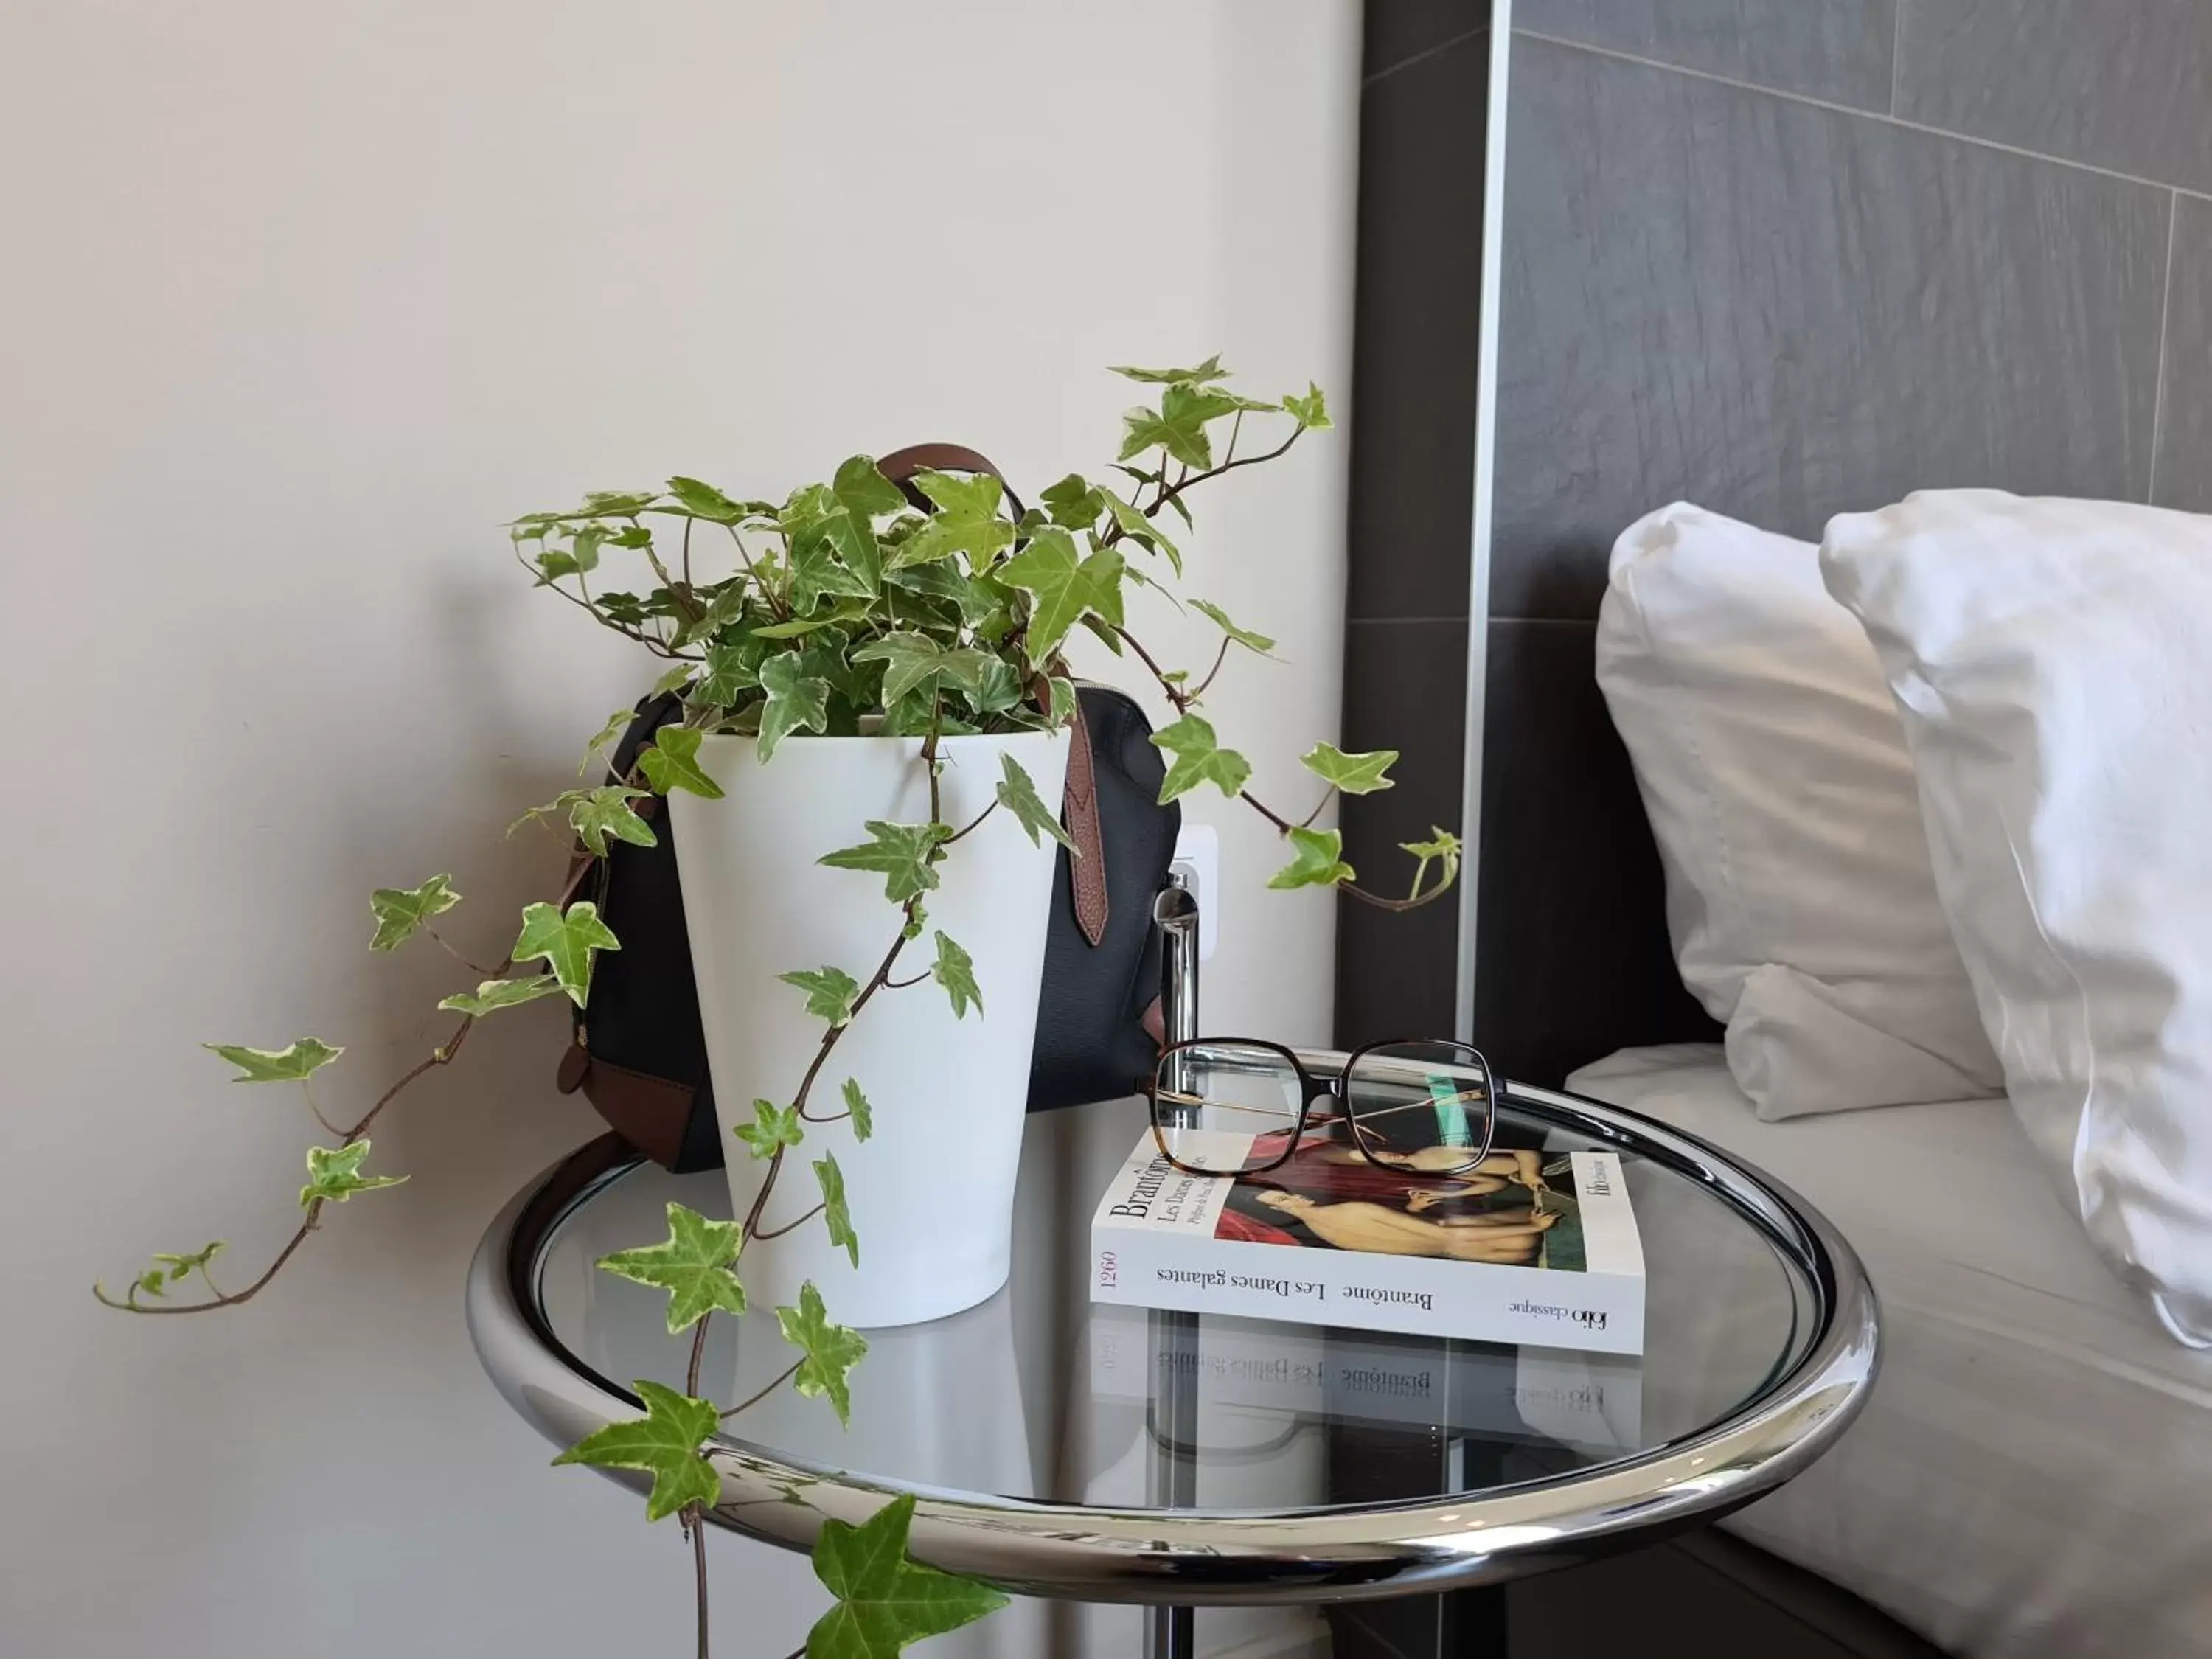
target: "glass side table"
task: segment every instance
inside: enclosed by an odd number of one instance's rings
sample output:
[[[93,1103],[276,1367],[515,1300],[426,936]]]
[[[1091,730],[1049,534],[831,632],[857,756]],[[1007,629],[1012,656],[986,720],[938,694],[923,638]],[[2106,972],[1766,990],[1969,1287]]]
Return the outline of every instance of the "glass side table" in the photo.
[[[1111,1103],[1031,1119],[1024,1149],[1012,1280],[986,1304],[929,1325],[871,1333],[847,1432],[825,1403],[783,1390],[738,1421],[710,1455],[723,1480],[714,1523],[781,1546],[807,1550],[824,1515],[857,1522],[902,1492],[919,1497],[910,1545],[915,1558],[1039,1598],[1143,1604],[1146,1650],[1164,1659],[1200,1651],[1194,1607],[1291,1607],[1319,1633],[1304,1653],[1385,1652],[1346,1632],[1384,1598],[1433,1597],[1588,1559],[1716,1518],[1791,1478],[1832,1443],[1862,1406],[1876,1370],[1879,1321],[1873,1292],[1847,1243],[1782,1185],[1692,1137],[1626,1112],[1554,1091],[1508,1085],[1500,1109],[1554,1149],[1607,1146],[1622,1154],[1647,1260],[1647,1352],[1635,1358],[1091,1305],[1086,1298],[1088,1221],[1100,1191],[1146,1123],[1141,1102]],[[665,1334],[660,1292],[594,1271],[598,1256],[660,1237],[668,1199],[726,1217],[721,1175],[670,1176],[606,1136],[569,1157],[512,1202],[489,1228],[470,1272],[468,1320],[485,1368],[516,1411],[560,1445],[636,1413],[630,1378],[681,1386],[689,1341]],[[720,1398],[742,1399],[789,1363],[771,1314],[714,1322],[705,1374]],[[1088,1647],[1066,1620],[1046,1620],[995,1653],[1131,1652],[1133,1643]],[[1305,1054],[1317,1072],[1341,1056]]]

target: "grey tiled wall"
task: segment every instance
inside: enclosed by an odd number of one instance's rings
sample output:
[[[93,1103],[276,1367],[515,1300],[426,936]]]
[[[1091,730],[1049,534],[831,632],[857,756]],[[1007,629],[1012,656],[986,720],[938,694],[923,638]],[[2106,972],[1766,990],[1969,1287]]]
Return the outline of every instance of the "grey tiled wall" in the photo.
[[[1588,669],[1607,548],[1632,518],[1678,497],[1809,538],[1834,512],[1880,506],[1917,487],[1978,484],[2212,510],[2212,0],[1516,0],[1505,184],[1476,1026],[1510,1069],[1542,1081],[1613,1046],[1708,1030],[1648,942],[1662,927],[1648,835]],[[1458,778],[1468,494],[1486,19],[1450,0],[1370,0],[1355,397],[1347,734],[1407,750],[1403,775]],[[1451,929],[1432,915],[1407,931],[1347,909],[1340,953],[1340,1036],[1448,1024]],[[1346,814],[1353,862],[1425,827],[1427,805],[1401,788]]]
[[[1648,841],[1589,673],[1592,625],[1611,540],[1631,519],[1678,497],[1809,539],[1832,513],[1880,506],[1921,486],[1966,485],[2212,507],[2212,3],[2186,0],[1517,0],[1508,135],[1477,1030],[1498,1031],[1509,1068],[1545,1078],[1625,1042],[1692,1034],[1701,1026],[1662,960],[1607,976],[1596,965],[1661,926]]]

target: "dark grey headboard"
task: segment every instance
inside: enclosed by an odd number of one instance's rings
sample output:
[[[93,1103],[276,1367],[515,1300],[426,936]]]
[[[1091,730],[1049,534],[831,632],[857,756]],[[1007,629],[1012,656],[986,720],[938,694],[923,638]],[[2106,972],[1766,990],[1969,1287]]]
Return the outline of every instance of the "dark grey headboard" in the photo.
[[[1865,0],[1742,7],[1727,31],[1699,26],[1705,8],[1516,0],[1507,116],[1485,684],[1474,1032],[1502,1067],[1540,1083],[1619,1047],[1716,1035],[1676,979],[1666,946],[1659,869],[1627,764],[1591,678],[1594,623],[1613,538],[1642,513],[1679,498],[1809,540],[1832,513],[1883,505],[1920,486],[1981,485],[2212,509],[2212,471],[2198,459],[2212,414],[2212,109],[2166,82],[2195,59],[2158,31],[2206,25],[2173,8],[2083,9],[2039,31],[1998,27],[2003,9],[1933,5]],[[1473,534],[1473,446],[1484,108],[1489,64],[1486,14],[1431,0],[1370,0],[1364,105],[1346,741],[1389,743],[1458,783]],[[1339,1037],[1449,1025],[1455,934],[1440,915],[1412,930],[1346,909],[1340,945]],[[1438,804],[1392,792],[1346,811],[1347,855],[1378,859]]]

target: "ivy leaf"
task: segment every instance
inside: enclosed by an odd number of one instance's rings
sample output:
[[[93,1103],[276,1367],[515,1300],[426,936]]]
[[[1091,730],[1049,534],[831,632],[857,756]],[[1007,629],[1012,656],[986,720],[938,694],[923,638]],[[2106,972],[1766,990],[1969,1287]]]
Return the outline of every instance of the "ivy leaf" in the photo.
[[[914,1643],[960,1628],[1009,1604],[1007,1596],[982,1583],[906,1559],[906,1547],[916,1498],[909,1492],[896,1498],[857,1528],[831,1517],[823,1521],[812,1555],[817,1577],[838,1601],[811,1629],[805,1650],[807,1659],[893,1659]]]
[[[167,1282],[160,1268],[150,1268],[140,1275],[131,1288],[132,1296],[142,1293],[166,1300]]]
[[[983,672],[992,659],[973,647],[945,648],[925,635],[903,632],[889,634],[852,652],[853,662],[880,661],[885,664],[881,696],[886,708],[919,691],[939,692],[951,685],[973,695],[981,690]]]
[[[582,504],[586,512],[593,515],[629,516],[642,511],[659,499],[659,491],[631,492],[597,491],[586,493]]]
[[[313,1036],[295,1041],[282,1050],[267,1051],[239,1045],[203,1044],[204,1048],[240,1068],[240,1074],[230,1080],[238,1083],[260,1083],[303,1081],[317,1070],[336,1060],[343,1051],[343,1048],[329,1045]]]
[[[1217,785],[1224,795],[1234,798],[1249,778],[1251,768],[1241,753],[1218,747],[1214,730],[1208,722],[1196,714],[1188,714],[1152,735],[1151,742],[1173,757],[1160,789],[1158,800],[1163,805],[1207,781]]]
[[[309,1180],[301,1191],[300,1201],[303,1209],[317,1200],[343,1202],[356,1193],[396,1186],[406,1181],[408,1176],[363,1176],[359,1172],[360,1165],[370,1150],[371,1143],[365,1138],[337,1148],[319,1145],[308,1148],[306,1158]]]
[[[1458,875],[1463,845],[1456,835],[1432,825],[1433,840],[1399,844],[1401,849],[1415,856],[1421,862],[1415,873],[1413,890],[1418,893],[1420,878],[1430,861],[1442,860],[1444,873],[1437,890],[1449,887]]]
[[[172,1284],[182,1281],[195,1271],[204,1271],[211,1261],[227,1249],[226,1241],[216,1240],[203,1246],[199,1250],[185,1254],[155,1253],[151,1260],[167,1270],[167,1281]]]
[[[1392,787],[1395,781],[1387,776],[1388,769],[1399,757],[1399,750],[1387,750],[1348,754],[1322,742],[1302,757],[1301,764],[1335,788],[1346,794],[1363,794]]]
[[[588,743],[576,773],[580,777],[591,769],[596,758],[623,736],[635,716],[633,710],[617,709]]]
[[[825,731],[827,720],[827,700],[830,688],[828,680],[806,675],[799,653],[788,652],[763,662],[760,672],[761,684],[769,695],[761,712],[757,750],[760,760],[766,763],[782,738],[797,730]]]
[[[802,1284],[799,1307],[778,1307],[776,1313],[783,1340],[801,1350],[804,1357],[793,1378],[794,1388],[805,1396],[829,1398],[842,1425],[849,1423],[848,1372],[866,1352],[867,1344],[855,1331],[828,1322],[822,1296],[811,1280]]]
[[[872,596],[879,589],[882,572],[882,552],[872,526],[875,518],[900,512],[906,505],[905,497],[881,472],[873,458],[858,454],[847,459],[837,470],[831,485],[832,494],[846,512],[845,522],[830,532],[848,567],[863,580]]]
[[[615,1252],[599,1259],[596,1266],[611,1274],[669,1291],[665,1328],[671,1334],[679,1334],[716,1310],[740,1316],[747,1310],[744,1290],[732,1268],[742,1246],[743,1224],[710,1220],[679,1203],[671,1201],[665,1211],[670,1236],[659,1243]]]
[[[648,1470],[654,1477],[646,1510],[648,1521],[656,1521],[694,1505],[708,1506],[719,1502],[721,1485],[717,1473],[698,1453],[715,1431],[719,1417],[713,1402],[688,1396],[656,1382],[641,1379],[632,1385],[646,1407],[646,1416],[634,1421],[607,1425],[584,1438],[553,1460],[555,1466],[571,1464]]]
[[[1303,396],[1294,394],[1287,395],[1282,399],[1281,407],[1296,419],[1302,429],[1328,429],[1334,424],[1327,412],[1324,394],[1318,386],[1310,381],[1307,393]]]
[[[655,792],[665,796],[681,789],[710,799],[722,799],[724,792],[698,765],[697,756],[704,733],[697,728],[664,725],[656,734],[653,742],[638,753],[636,763]]]
[[[749,515],[745,506],[732,500],[714,487],[695,478],[678,477],[668,479],[668,491],[683,510],[692,516],[714,522],[736,524]]]
[[[1341,860],[1341,833],[1336,830],[1320,830],[1295,827],[1285,832],[1294,848],[1294,860],[1274,874],[1267,884],[1272,889],[1291,889],[1310,885],[1330,886],[1354,878],[1353,868]]]
[[[1180,550],[1155,521],[1111,490],[1102,490],[1105,504],[1123,534],[1166,557],[1179,577],[1183,573]]]
[[[798,1106],[780,1106],[771,1100],[753,1101],[753,1121],[741,1124],[729,1132],[745,1143],[745,1150],[757,1158],[774,1158],[778,1146],[795,1146],[806,1138],[806,1131],[799,1127]]]
[[[1112,368],[1110,372],[1133,380],[1144,383],[1169,384],[1185,382],[1201,384],[1226,378],[1229,372],[1221,368],[1218,354],[1214,354],[1197,366],[1188,368],[1150,368],[1121,366]]]
[[[915,484],[939,510],[889,553],[887,568],[931,562],[965,552],[973,566],[981,568],[1013,542],[1015,527],[998,514],[1003,492],[999,480],[987,474],[966,478],[925,469],[915,475]]]
[[[945,988],[957,1018],[963,1018],[968,1006],[971,1005],[981,1013],[983,1005],[974,974],[972,957],[941,930],[936,932],[937,958],[931,970],[931,977]]]
[[[1271,653],[1277,642],[1271,638],[1237,626],[1220,607],[1205,600],[1192,600],[1190,607],[1215,623],[1231,640],[1261,655]]]
[[[414,890],[374,890],[369,902],[377,927],[369,948],[390,952],[413,935],[431,917],[450,910],[462,897],[451,885],[451,875],[434,875]]]
[[[758,684],[757,667],[760,647],[747,641],[717,641],[708,645],[703,664],[686,689],[685,702],[696,706],[722,709],[735,702],[743,693]]]
[[[860,987],[850,975],[831,965],[817,970],[795,970],[779,975],[780,981],[807,992],[807,1012],[836,1028],[848,1023]]]
[[[618,939],[599,917],[595,902],[578,900],[563,913],[553,904],[541,902],[530,904],[522,913],[523,927],[509,955],[517,963],[542,958],[577,1007],[586,1006],[592,962],[596,951],[621,949]]]
[[[687,659],[665,672],[655,682],[647,695],[650,699],[657,700],[668,693],[684,687],[694,676],[696,665]]]
[[[827,866],[884,873],[886,897],[899,905],[923,891],[935,889],[939,884],[932,857],[952,831],[942,823],[904,824],[870,819],[865,825],[872,838],[867,842],[835,851],[817,860]]]
[[[1055,526],[1042,530],[1021,552],[1006,562],[996,573],[1000,580],[1032,595],[1026,645],[1031,661],[1042,662],[1082,616],[1092,612],[1117,627],[1123,620],[1121,583],[1125,562],[1119,552],[1103,548],[1079,561],[1077,545],[1067,531]]]
[[[871,599],[877,589],[868,577],[850,568],[846,558],[859,547],[854,521],[843,507],[833,507],[828,514],[796,528],[790,539],[791,601],[793,609],[803,617],[814,611],[823,597]],[[872,554],[874,542],[871,534],[867,542]]]
[[[1073,530],[1090,530],[1107,507],[1104,492],[1093,486],[1079,475],[1072,473],[1040,493],[1051,522]]]
[[[872,1134],[872,1116],[871,1104],[855,1080],[848,1078],[842,1085],[842,1095],[851,1120],[854,1139],[859,1142],[866,1142]]]
[[[579,793],[569,806],[569,822],[581,841],[596,858],[608,855],[610,836],[635,845],[651,848],[657,845],[656,833],[630,805],[631,801],[648,798],[650,792],[621,785],[607,785]]]
[[[1041,836],[1048,836],[1069,849],[1072,856],[1081,856],[1056,814],[1043,803],[1030,776],[1008,752],[1001,750],[1002,778],[996,789],[996,799],[1015,817],[1034,845],[1042,845]]]
[[[1186,380],[1167,386],[1158,410],[1139,406],[1124,415],[1125,435],[1117,459],[1124,461],[1158,447],[1169,456],[1197,471],[1211,471],[1214,461],[1205,423],[1238,407],[1238,399]]]
[[[543,974],[526,978],[482,981],[474,994],[457,994],[443,999],[437,1006],[441,1010],[459,1012],[473,1018],[482,1018],[504,1008],[519,1006],[558,992],[562,988],[559,981],[552,975]]]
[[[860,1265],[860,1252],[857,1237],[853,1226],[841,1170],[832,1154],[825,1153],[822,1158],[813,1161],[812,1167],[823,1195],[824,1220],[832,1246],[845,1248],[855,1269]]]

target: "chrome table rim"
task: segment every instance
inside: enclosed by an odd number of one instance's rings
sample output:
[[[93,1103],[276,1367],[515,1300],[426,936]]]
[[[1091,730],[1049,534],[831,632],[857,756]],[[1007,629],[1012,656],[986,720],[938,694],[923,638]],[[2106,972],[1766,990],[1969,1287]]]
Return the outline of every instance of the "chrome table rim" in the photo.
[[[917,1497],[909,1547],[915,1559],[1031,1595],[1109,1602],[1222,1604],[1358,1600],[1467,1588],[1576,1563],[1715,1519],[1793,1478],[1834,1443],[1863,1404],[1880,1363],[1876,1297],[1853,1250],[1826,1220],[1780,1182],[1753,1173],[1701,1139],[1620,1108],[1509,1081],[1504,1100],[1539,1107],[1567,1129],[1662,1159],[1748,1218],[1810,1278],[1825,1322],[1797,1362],[1756,1398],[1702,1431],[1666,1446],[1576,1472],[1477,1494],[1265,1511],[1103,1506],[949,1491],[817,1465],[725,1437],[707,1450],[723,1485],[710,1519],[742,1534],[806,1551],[825,1516],[857,1523],[896,1495]],[[581,1367],[544,1327],[526,1297],[541,1243],[573,1206],[617,1170],[609,1164],[557,1198],[550,1188],[580,1158],[572,1153],[515,1197],[487,1231],[469,1270],[465,1305],[471,1335],[484,1368],[513,1407],[559,1447],[641,1413],[635,1400]],[[641,1493],[651,1482],[643,1472],[603,1472]],[[1307,1065],[1334,1068],[1342,1054],[1301,1050]]]

